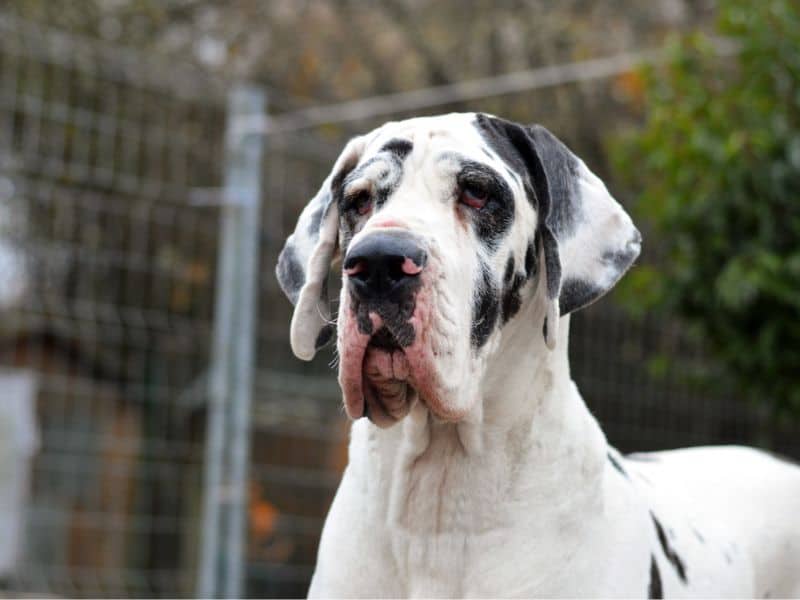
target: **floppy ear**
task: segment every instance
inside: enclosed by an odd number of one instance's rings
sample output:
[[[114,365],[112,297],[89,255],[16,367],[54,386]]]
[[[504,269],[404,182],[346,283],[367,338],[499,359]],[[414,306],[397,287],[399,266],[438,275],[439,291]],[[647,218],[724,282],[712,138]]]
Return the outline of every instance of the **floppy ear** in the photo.
[[[355,138],[348,143],[317,194],[312,198],[299,217],[295,230],[288,238],[278,258],[276,274],[280,287],[295,307],[291,323],[290,342],[294,355],[303,360],[311,360],[319,349],[332,339],[334,331],[331,316],[330,302],[327,297],[327,279],[337,246],[339,230],[339,211],[333,191],[356,164],[363,150],[363,138]]]
[[[544,337],[549,348],[555,347],[559,317],[589,305],[610,290],[633,263],[641,249],[641,236],[628,215],[609,193],[602,181],[554,135],[541,125],[525,126],[481,115],[478,123],[484,131],[490,130],[507,138],[505,145],[494,149],[515,168],[528,175],[538,216],[537,235],[544,258],[548,306],[544,326]]]

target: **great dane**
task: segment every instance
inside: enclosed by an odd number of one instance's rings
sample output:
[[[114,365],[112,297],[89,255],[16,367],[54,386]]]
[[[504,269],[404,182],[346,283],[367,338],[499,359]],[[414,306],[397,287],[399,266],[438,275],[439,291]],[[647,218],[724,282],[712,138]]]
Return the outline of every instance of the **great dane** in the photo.
[[[473,112],[392,122],[349,142],[317,195],[307,205],[279,257],[277,279],[294,305],[290,342],[296,356],[307,361],[335,335],[345,412],[353,419],[348,463],[325,524],[310,593],[312,597],[768,597],[800,595],[800,469],[765,453],[741,447],[712,447],[623,456],[610,446],[570,378],[567,350],[569,314],[598,299],[613,286],[639,255],[641,235],[598,177],[548,130]],[[332,264],[343,277],[335,328],[326,284]]]

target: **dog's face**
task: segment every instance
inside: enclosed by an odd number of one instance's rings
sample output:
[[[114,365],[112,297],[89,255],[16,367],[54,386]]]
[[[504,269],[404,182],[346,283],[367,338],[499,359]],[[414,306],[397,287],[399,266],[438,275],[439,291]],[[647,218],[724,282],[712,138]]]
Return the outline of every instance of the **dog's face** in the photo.
[[[640,236],[627,215],[585,165],[542,126],[526,127],[482,114],[455,114],[389,123],[349,143],[317,195],[304,210],[278,261],[277,275],[282,288],[296,307],[292,322],[292,347],[298,358],[309,359],[332,337],[326,283],[331,263],[340,264],[343,278],[338,318],[339,379],[349,417],[367,416],[379,426],[389,426],[406,415],[413,402],[422,401],[440,420],[463,420],[480,401],[482,377],[502,338],[503,328],[524,326],[554,347],[559,317],[590,303],[611,288],[640,252]],[[526,303],[544,302],[542,322],[518,324],[515,318]]]

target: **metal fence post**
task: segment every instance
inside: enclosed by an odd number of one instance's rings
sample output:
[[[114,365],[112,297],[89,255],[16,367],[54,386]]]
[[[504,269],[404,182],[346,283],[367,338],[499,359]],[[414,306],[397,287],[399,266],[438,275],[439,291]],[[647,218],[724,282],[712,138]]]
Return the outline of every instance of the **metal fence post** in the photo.
[[[196,592],[199,597],[240,597],[244,578],[246,517],[248,497],[247,482],[250,440],[250,422],[256,329],[256,306],[259,245],[261,168],[263,140],[261,135],[247,135],[241,124],[264,115],[266,101],[263,89],[240,84],[229,95],[224,178],[216,294],[214,333],[209,382],[209,405],[206,446],[201,556],[199,561]]]

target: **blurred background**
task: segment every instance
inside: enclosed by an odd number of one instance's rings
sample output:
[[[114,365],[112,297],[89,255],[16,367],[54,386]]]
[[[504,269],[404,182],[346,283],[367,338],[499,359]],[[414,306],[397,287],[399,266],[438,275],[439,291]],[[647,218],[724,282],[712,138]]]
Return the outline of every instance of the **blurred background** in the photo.
[[[317,190],[347,138],[392,119],[457,110],[478,110],[546,125],[586,161],[632,214],[646,237],[643,256],[613,295],[573,317],[570,351],[573,376],[612,443],[625,452],[712,443],[745,443],[800,458],[800,8],[789,0],[518,1],[332,0],[5,0],[0,7],[0,540],[0,592],[63,596],[301,596],[307,590],[323,519],[345,463],[347,430],[328,350],[307,364],[292,357],[287,338],[291,309],[272,276],[276,257],[300,210]]]

